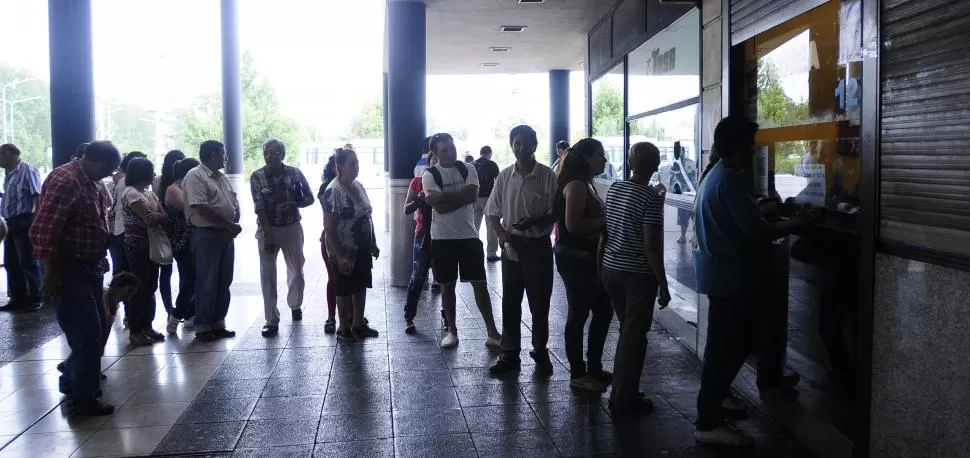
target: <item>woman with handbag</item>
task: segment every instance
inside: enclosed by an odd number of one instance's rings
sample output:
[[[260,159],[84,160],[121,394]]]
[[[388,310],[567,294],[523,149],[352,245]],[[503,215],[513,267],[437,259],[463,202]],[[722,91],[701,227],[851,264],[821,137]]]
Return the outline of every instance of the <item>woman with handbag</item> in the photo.
[[[124,220],[124,244],[128,270],[138,278],[141,286],[128,302],[128,315],[129,341],[132,346],[147,346],[163,340],[165,336],[151,328],[155,315],[155,292],[157,288],[160,264],[170,264],[172,260],[171,245],[161,225],[169,221],[158,199],[150,189],[154,175],[154,166],[148,159],[139,159],[131,160],[126,171],[126,187],[121,193],[120,203]]]
[[[192,228],[185,217],[186,201],[185,193],[182,187],[182,180],[189,171],[198,166],[200,162],[193,158],[186,158],[176,162],[173,168],[173,181],[165,190],[165,198],[163,205],[170,217],[169,236],[175,262],[178,268],[179,280],[179,291],[175,301],[175,306],[169,316],[166,330],[170,334],[176,334],[179,322],[184,322],[184,328],[194,328],[195,304],[195,284],[196,280],[194,262],[190,248],[191,232]]]
[[[602,355],[613,314],[609,297],[599,279],[597,263],[598,245],[605,226],[604,205],[591,180],[605,171],[606,159],[602,142],[588,138],[579,141],[564,154],[558,180],[559,184],[556,200],[558,236],[554,251],[556,264],[567,293],[568,313],[565,330],[565,349],[570,367],[571,386],[577,389],[599,393],[604,392],[612,381],[612,374],[602,368]],[[591,313],[586,360],[583,354],[584,326]]]

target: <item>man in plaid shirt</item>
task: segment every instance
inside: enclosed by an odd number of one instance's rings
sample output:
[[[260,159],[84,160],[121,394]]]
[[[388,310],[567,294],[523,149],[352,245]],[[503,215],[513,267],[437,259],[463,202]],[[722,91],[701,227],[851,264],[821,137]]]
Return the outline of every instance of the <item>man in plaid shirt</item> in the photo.
[[[117,148],[109,142],[102,141],[89,144],[82,156],[53,170],[43,185],[37,206],[36,216],[29,232],[34,256],[42,262],[45,274],[43,285],[44,295],[52,298],[58,322],[66,336],[71,352],[66,361],[66,369],[60,378],[60,389],[67,395],[69,410],[72,415],[91,416],[110,415],[115,408],[99,400],[100,364],[105,309],[103,290],[109,232],[106,223],[106,212],[110,204],[110,198],[99,183],[117,168],[121,159]]]
[[[305,259],[303,254],[304,236],[299,209],[314,204],[314,198],[306,179],[299,169],[284,164],[285,144],[277,139],[269,139],[263,147],[265,166],[251,174],[251,189],[258,220],[257,240],[259,244],[261,283],[266,323],[262,330],[263,337],[276,336],[281,316],[277,306],[277,255],[282,251],[287,270],[287,282],[288,288],[287,301],[293,321],[300,321],[302,317],[302,303],[305,286],[304,269]]]

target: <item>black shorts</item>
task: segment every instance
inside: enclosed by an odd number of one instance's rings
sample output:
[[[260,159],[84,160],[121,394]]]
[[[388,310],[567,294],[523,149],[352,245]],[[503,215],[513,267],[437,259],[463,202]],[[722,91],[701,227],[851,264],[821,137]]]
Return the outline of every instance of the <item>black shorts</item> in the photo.
[[[373,260],[368,253],[358,253],[354,265],[352,272],[348,275],[340,272],[336,265],[333,266],[333,274],[334,290],[335,296],[340,297],[350,296],[366,289],[372,288],[372,276]]]
[[[446,284],[455,283],[460,278],[462,282],[479,282],[486,281],[485,260],[483,245],[480,239],[445,240],[432,240],[431,255],[435,279],[439,284]]]

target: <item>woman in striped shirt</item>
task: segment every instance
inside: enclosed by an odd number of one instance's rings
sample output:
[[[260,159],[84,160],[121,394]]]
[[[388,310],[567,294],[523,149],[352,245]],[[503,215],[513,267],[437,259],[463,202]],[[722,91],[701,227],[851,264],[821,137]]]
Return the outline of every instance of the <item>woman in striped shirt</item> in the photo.
[[[640,394],[638,388],[646,351],[646,335],[652,324],[654,302],[658,300],[662,309],[669,304],[670,298],[663,261],[663,191],[650,185],[649,180],[657,170],[660,162],[659,150],[652,143],[642,142],[632,146],[629,155],[629,162],[632,172],[631,179],[614,183],[606,195],[606,242],[603,249],[602,278],[620,323],[620,336],[615,357],[614,382],[610,400],[610,408],[614,415],[644,413],[652,410],[652,402]]]

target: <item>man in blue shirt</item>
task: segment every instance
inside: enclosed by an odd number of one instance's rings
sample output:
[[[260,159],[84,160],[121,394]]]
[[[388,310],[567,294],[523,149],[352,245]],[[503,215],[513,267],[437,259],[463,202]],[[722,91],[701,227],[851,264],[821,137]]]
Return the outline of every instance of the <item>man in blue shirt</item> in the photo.
[[[741,117],[728,117],[721,121],[715,130],[714,147],[720,159],[709,167],[699,186],[695,211],[695,229],[698,245],[694,256],[697,292],[709,296],[708,335],[703,367],[695,436],[699,442],[737,446],[750,445],[753,440],[723,424],[722,401],[728,396],[731,384],[749,354],[766,346],[762,341],[770,336],[775,323],[768,323],[766,318],[778,304],[770,300],[771,242],[809,223],[812,215],[804,211],[786,222],[770,223],[764,220],[752,194],[751,186],[744,172],[752,163],[753,147],[757,124]],[[763,366],[759,356],[759,388],[763,394],[778,389],[782,383],[781,361],[766,361]]]
[[[7,222],[8,232],[4,247],[4,257],[10,301],[0,309],[7,311],[25,311],[39,309],[42,304],[40,263],[33,257],[33,249],[27,233],[34,219],[36,202],[41,190],[41,183],[38,170],[20,159],[21,152],[15,144],[2,144],[0,148],[0,165],[5,171],[5,179],[3,187],[3,197],[0,214]]]

